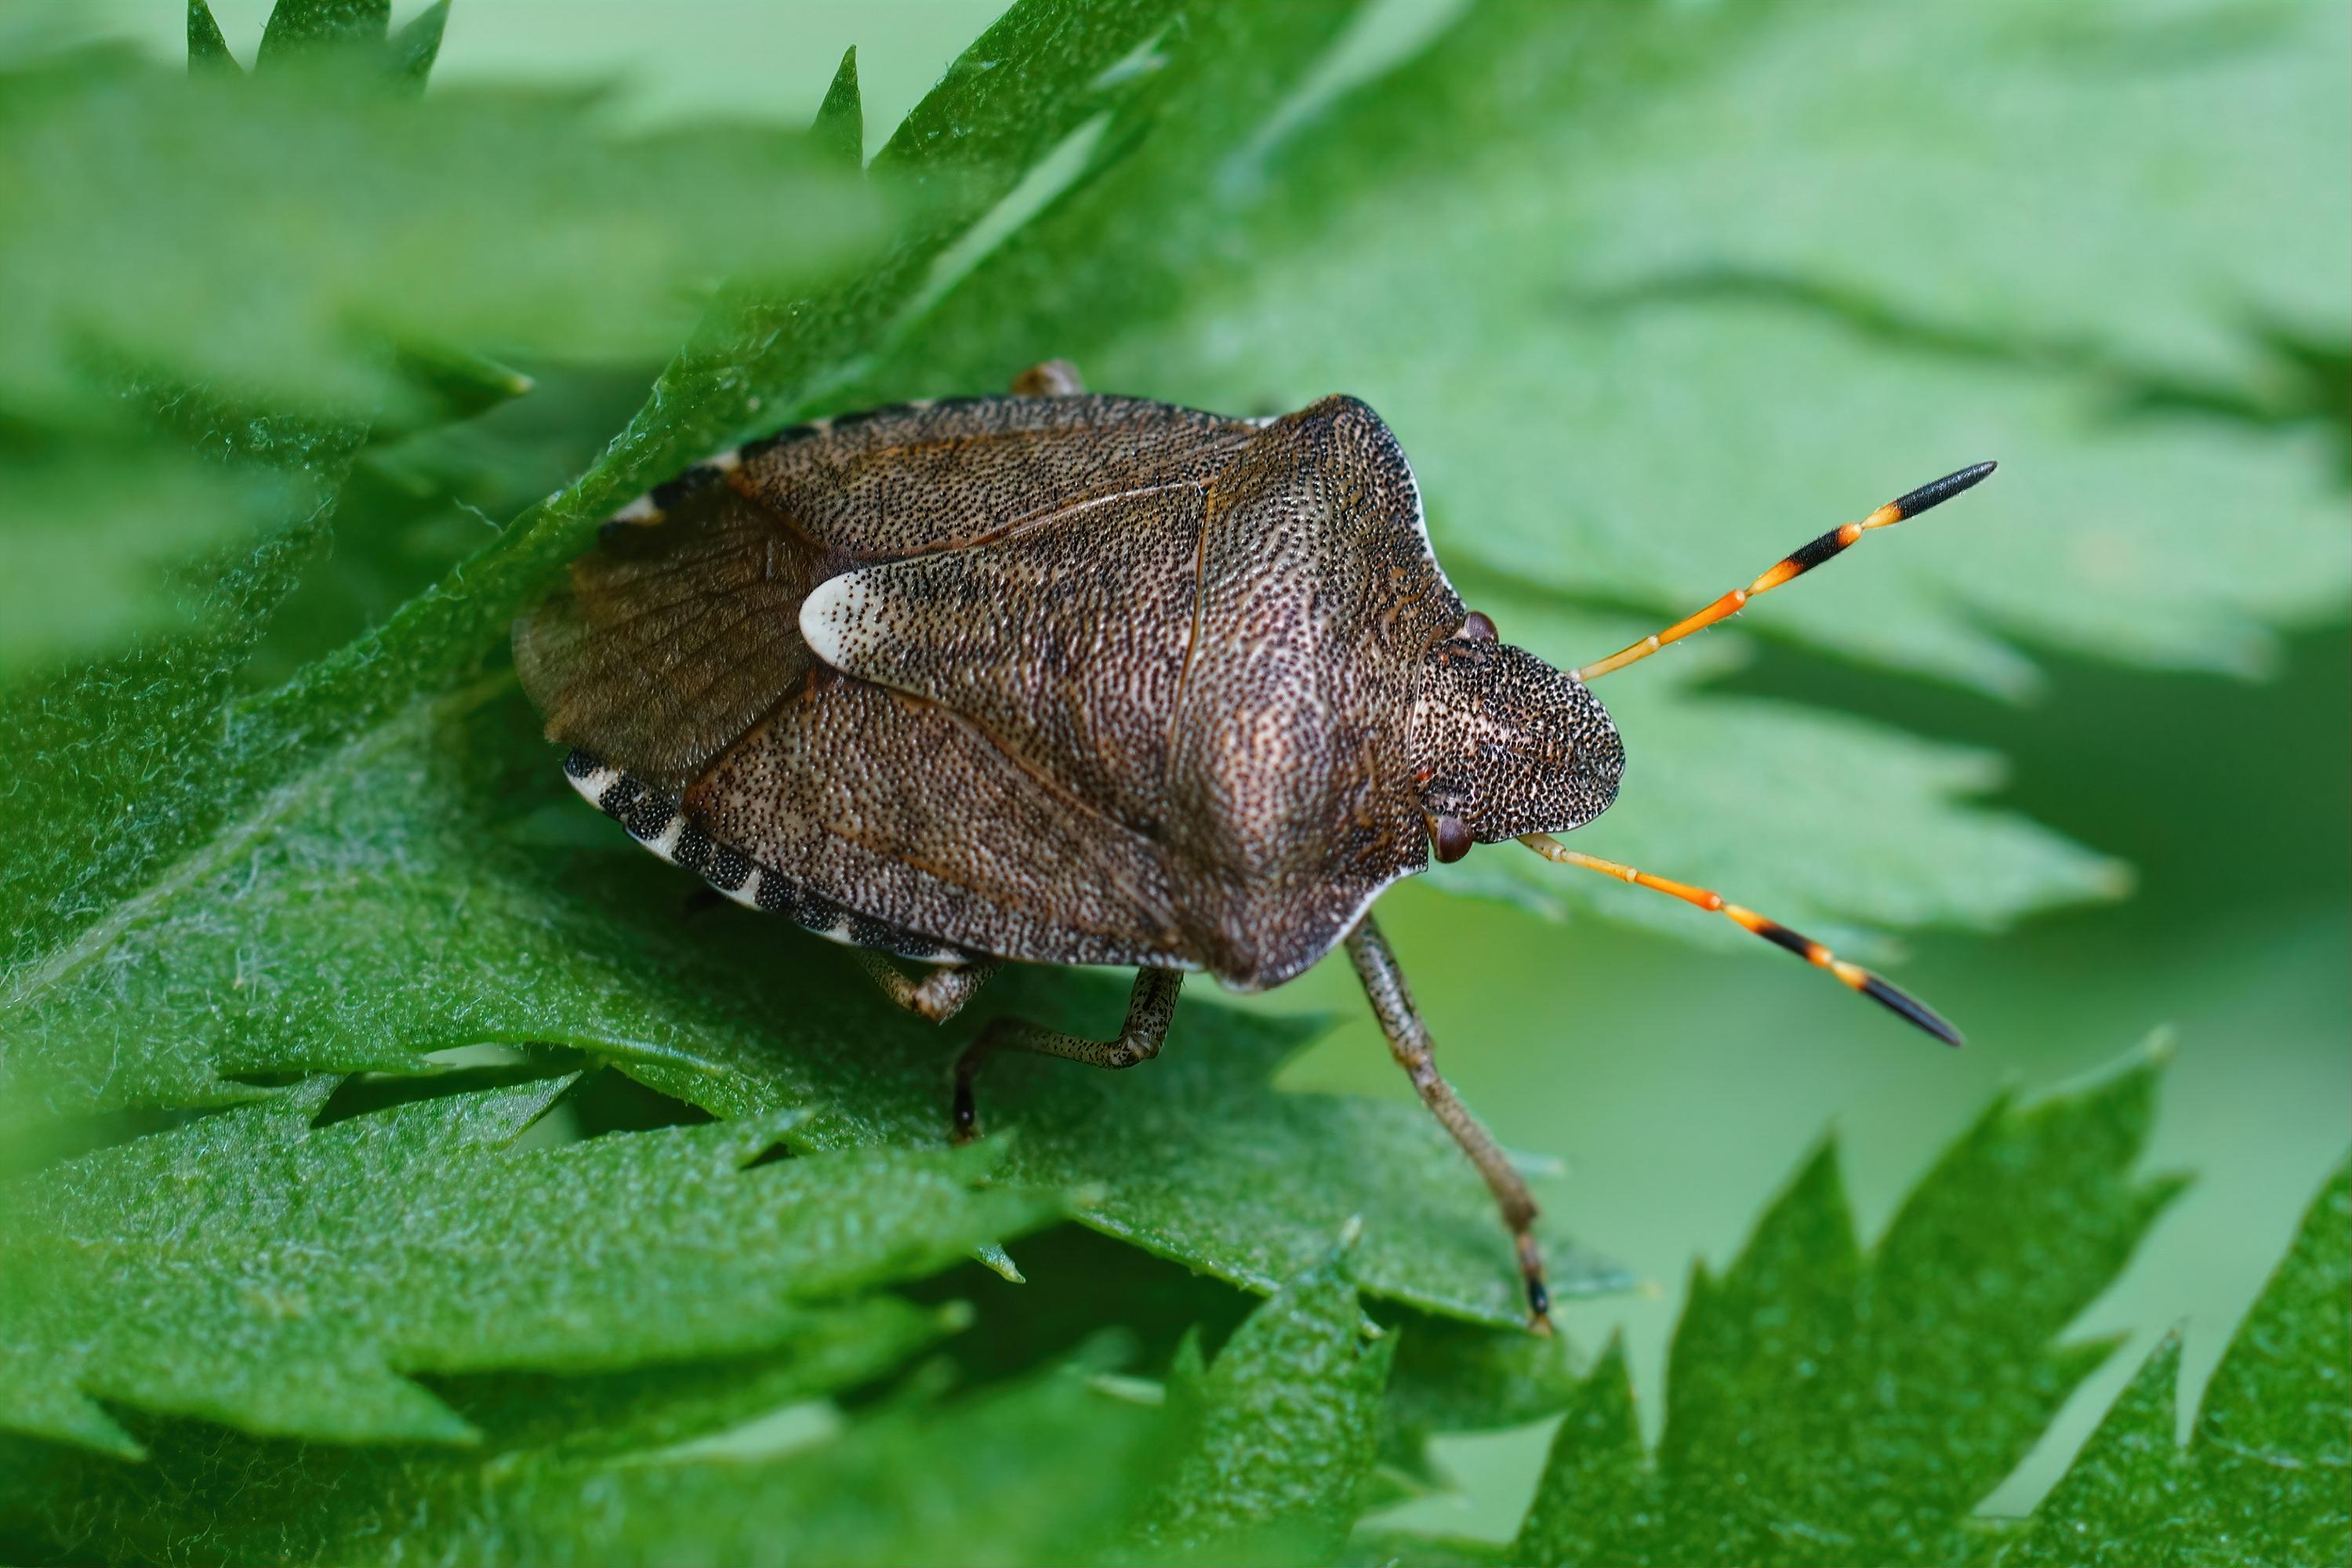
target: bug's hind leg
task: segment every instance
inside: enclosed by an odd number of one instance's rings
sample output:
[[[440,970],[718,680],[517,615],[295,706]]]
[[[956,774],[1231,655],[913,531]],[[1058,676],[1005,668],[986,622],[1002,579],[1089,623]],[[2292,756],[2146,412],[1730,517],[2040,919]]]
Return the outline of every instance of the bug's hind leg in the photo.
[[[1171,1024],[1182,981],[1181,971],[1143,967],[1138,972],[1120,1033],[1111,1040],[1088,1039],[1012,1018],[993,1018],[955,1063],[952,1115],[952,1134],[960,1142],[979,1135],[971,1081],[991,1058],[1004,1051],[1021,1051],[1065,1058],[1108,1069],[1123,1069],[1157,1056]]]
[[[1017,396],[1063,396],[1083,395],[1087,390],[1080,374],[1068,360],[1056,358],[1041,362],[1020,373],[1011,383],[1010,391]]]
[[[936,1024],[952,1017],[1002,967],[995,961],[977,961],[965,964],[937,967],[918,982],[902,973],[882,954],[868,948],[853,949],[855,960],[893,1003]]]
[[[1540,1253],[1531,1231],[1538,1211],[1525,1182],[1491,1135],[1462,1102],[1436,1069],[1431,1037],[1414,1007],[1402,972],[1371,916],[1368,912],[1346,939],[1346,946],[1395,1058],[1406,1070],[1421,1098],[1470,1159],[1492,1192],[1515,1243],[1529,1311],[1529,1328],[1541,1333],[1549,1333],[1549,1300]]]

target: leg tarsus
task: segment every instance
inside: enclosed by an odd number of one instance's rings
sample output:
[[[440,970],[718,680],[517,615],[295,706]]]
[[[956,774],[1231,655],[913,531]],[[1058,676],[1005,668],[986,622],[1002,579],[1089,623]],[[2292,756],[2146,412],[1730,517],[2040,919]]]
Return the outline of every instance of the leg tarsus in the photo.
[[[1529,1312],[1529,1329],[1549,1334],[1549,1298],[1540,1251],[1531,1231],[1538,1212],[1525,1182],[1491,1135],[1461,1101],[1436,1069],[1430,1036],[1412,1004],[1403,973],[1371,916],[1368,912],[1346,939],[1346,945],[1395,1059],[1404,1068],[1421,1098],[1473,1163],[1494,1195],[1505,1225],[1512,1235]]]
[[[993,1018],[956,1060],[951,1107],[951,1135],[961,1143],[979,1135],[972,1081],[993,1056],[1008,1051],[1025,1052],[1065,1058],[1111,1070],[1123,1069],[1157,1057],[1170,1027],[1182,981],[1182,971],[1145,968],[1139,969],[1119,1035],[1109,1040],[1090,1039],[1012,1018]]]
[[[992,960],[976,960],[964,964],[938,966],[918,982],[900,973],[885,955],[869,949],[853,949],[854,959],[893,1003],[936,1024],[953,1016],[996,973],[1002,964]]]
[[[1080,374],[1067,359],[1055,358],[1034,364],[1014,377],[1009,389],[1015,396],[1062,396],[1084,395],[1086,387]]]

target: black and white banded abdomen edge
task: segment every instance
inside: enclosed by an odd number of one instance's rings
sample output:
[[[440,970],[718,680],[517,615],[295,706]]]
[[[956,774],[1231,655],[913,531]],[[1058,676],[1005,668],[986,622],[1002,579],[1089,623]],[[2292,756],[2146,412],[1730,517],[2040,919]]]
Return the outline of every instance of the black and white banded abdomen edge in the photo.
[[[622,826],[636,840],[664,860],[698,874],[727,898],[748,908],[782,916],[819,935],[845,944],[881,951],[912,961],[950,964],[968,963],[973,955],[935,939],[849,909],[792,880],[775,868],[759,864],[740,847],[717,840],[688,818],[677,799],[648,786],[588,752],[575,749],[564,759],[563,773],[578,793]]]

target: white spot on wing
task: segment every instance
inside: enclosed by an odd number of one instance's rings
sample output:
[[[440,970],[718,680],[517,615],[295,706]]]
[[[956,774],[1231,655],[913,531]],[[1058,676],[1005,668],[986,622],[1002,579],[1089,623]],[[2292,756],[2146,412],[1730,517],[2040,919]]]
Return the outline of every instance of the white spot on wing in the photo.
[[[862,618],[869,595],[858,574],[851,573],[827,579],[805,596],[799,614],[799,630],[816,658],[835,668],[846,669],[845,659],[854,629]]]
[[[724,473],[733,472],[740,467],[741,459],[739,448],[730,448],[714,455],[706,460],[705,466]]]
[[[662,515],[649,493],[638,497],[612,515],[612,521],[628,522],[647,522],[657,519]]]

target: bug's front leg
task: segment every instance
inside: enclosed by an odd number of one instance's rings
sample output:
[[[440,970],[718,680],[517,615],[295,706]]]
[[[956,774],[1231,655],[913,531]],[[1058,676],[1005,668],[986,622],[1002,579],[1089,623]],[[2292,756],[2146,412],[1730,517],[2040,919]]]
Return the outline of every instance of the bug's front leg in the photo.
[[[1080,374],[1068,360],[1057,358],[1038,363],[1016,375],[1011,383],[1010,391],[1017,396],[1064,396],[1082,395],[1087,390]]]
[[[992,1056],[1006,1051],[1030,1052],[1077,1061],[1106,1069],[1123,1069],[1157,1056],[1170,1026],[1182,981],[1181,971],[1145,968],[1139,970],[1119,1036],[1108,1041],[1089,1039],[1012,1018],[993,1018],[956,1062],[951,1117],[953,1136],[961,1142],[979,1135],[971,1080]]]
[[[952,1017],[1001,968],[1000,963],[985,960],[936,968],[919,982],[899,972],[884,955],[870,949],[853,949],[855,960],[893,1003],[936,1024]]]
[[[1405,1069],[1421,1098],[1467,1155],[1491,1190],[1514,1240],[1530,1314],[1529,1327],[1538,1333],[1549,1333],[1549,1300],[1540,1253],[1531,1231],[1538,1211],[1525,1182],[1496,1142],[1437,1072],[1430,1034],[1414,1007],[1402,969],[1369,912],[1346,938],[1346,946],[1395,1058]]]

